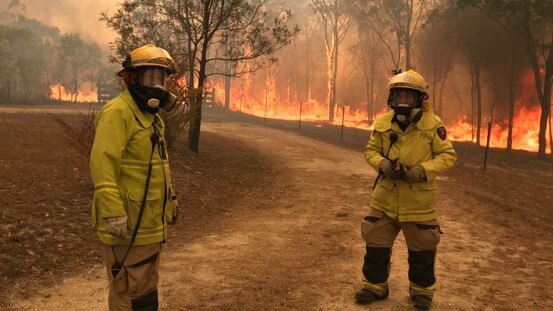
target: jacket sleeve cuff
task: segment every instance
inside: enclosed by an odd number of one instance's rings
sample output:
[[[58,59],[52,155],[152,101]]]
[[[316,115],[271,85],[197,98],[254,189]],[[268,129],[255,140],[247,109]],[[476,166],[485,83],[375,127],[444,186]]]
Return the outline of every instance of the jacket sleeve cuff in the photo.
[[[382,155],[378,154],[371,154],[373,155],[367,154],[366,157],[367,162],[372,166],[375,171],[379,173],[380,171],[380,162],[385,159]]]
[[[118,217],[123,216],[127,216],[124,206],[119,194],[119,190],[112,190],[110,191],[102,190],[96,191],[95,196],[95,207],[97,210],[97,214],[99,218]]]
[[[424,168],[422,169],[424,169],[427,181],[430,181],[436,178],[438,175],[436,172],[431,169],[432,164],[427,162],[419,164]]]

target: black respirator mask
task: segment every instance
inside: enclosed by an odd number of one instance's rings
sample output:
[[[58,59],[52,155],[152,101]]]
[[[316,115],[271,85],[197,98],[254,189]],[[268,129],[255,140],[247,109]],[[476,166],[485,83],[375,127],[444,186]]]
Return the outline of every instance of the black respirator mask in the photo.
[[[174,108],[176,104],[176,96],[168,91],[165,86],[167,78],[167,73],[164,69],[152,67],[138,70],[133,82],[128,85],[129,92],[141,110],[154,114],[158,112],[160,108],[167,112],[168,112]]]
[[[423,101],[428,98],[426,94],[415,90],[409,89],[396,88],[391,90],[389,95],[388,104],[394,111],[396,120],[404,124],[412,123],[415,124],[422,118],[423,110],[421,109]]]

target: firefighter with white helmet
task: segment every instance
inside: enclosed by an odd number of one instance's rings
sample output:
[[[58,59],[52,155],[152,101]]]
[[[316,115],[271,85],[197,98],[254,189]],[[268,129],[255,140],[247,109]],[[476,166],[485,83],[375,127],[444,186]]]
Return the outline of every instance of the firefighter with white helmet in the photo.
[[[373,188],[370,213],[365,217],[361,227],[361,233],[366,245],[366,253],[362,270],[364,277],[363,288],[355,294],[357,302],[363,304],[387,298],[389,294],[388,279],[390,266],[391,248],[399,232],[403,231],[408,249],[410,293],[415,308],[423,310],[429,309],[436,287],[434,268],[437,246],[440,239],[440,229],[436,218],[435,207],[437,183],[435,178],[454,165],[456,158],[456,154],[440,118],[434,114],[428,101],[427,85],[422,76],[414,70],[396,72],[390,81],[388,105],[392,110],[377,118],[369,141],[365,149],[365,159],[379,173]]]
[[[132,51],[123,63],[123,69],[117,74],[125,81],[126,89],[104,106],[98,113],[95,120],[96,131],[90,159],[91,174],[95,189],[92,207],[92,219],[97,228],[98,237],[104,245],[105,260],[110,286],[108,303],[110,310],[158,310],[158,294],[157,290],[160,252],[167,234],[167,224],[176,221],[178,205],[171,178],[168,156],[164,140],[164,124],[158,113],[159,109],[171,110],[176,102],[176,97],[166,90],[167,77],[176,71],[173,60],[167,51],[150,43]]]

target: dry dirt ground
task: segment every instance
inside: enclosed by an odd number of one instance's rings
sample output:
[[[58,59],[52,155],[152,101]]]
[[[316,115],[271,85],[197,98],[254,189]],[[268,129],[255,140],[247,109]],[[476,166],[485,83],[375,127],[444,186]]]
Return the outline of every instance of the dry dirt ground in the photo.
[[[403,236],[399,236],[394,249],[389,299],[370,306],[357,306],[352,295],[361,283],[361,267],[364,248],[359,229],[363,216],[367,213],[371,187],[375,174],[364,161],[361,150],[304,137],[296,133],[218,118],[204,121],[201,152],[198,156],[184,151],[172,153],[172,165],[184,212],[179,224],[173,229],[162,256],[160,295],[162,310],[409,310],[406,250]],[[0,288],[4,309],[13,310],[106,310],[106,281],[101,264],[101,249],[88,222],[88,211],[91,189],[86,160],[81,159],[62,141],[63,133],[50,116],[38,114],[0,114],[0,134],[4,147],[0,157],[0,253],[2,282]],[[553,310],[553,219],[552,192],[553,168],[549,164],[519,157],[512,161],[500,155],[484,176],[479,170],[475,151],[459,146],[460,159],[457,166],[441,178],[438,207],[443,234],[436,266],[439,285],[433,310]]]

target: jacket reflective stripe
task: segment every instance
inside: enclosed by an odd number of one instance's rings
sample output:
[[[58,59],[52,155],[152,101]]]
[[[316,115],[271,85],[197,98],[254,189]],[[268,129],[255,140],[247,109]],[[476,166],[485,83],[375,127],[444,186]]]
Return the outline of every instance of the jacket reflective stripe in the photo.
[[[365,150],[365,157],[368,163],[378,172],[380,163],[386,155],[390,159],[397,160],[406,167],[421,165],[425,172],[427,181],[417,182],[411,185],[402,180],[392,180],[388,178],[384,178],[379,181],[372,193],[371,207],[384,212],[390,217],[399,221],[425,221],[435,219],[435,206],[437,186],[436,177],[454,165],[457,158],[453,146],[447,137],[441,138],[438,134],[438,129],[443,126],[442,120],[430,111],[425,111],[420,121],[415,124],[410,124],[403,132],[393,120],[394,111],[390,111],[375,120],[374,129]],[[391,145],[391,136],[396,136],[395,144]]]
[[[105,232],[105,218],[127,215],[130,234],[137,225],[137,220],[144,194],[144,190],[152,148],[151,136],[156,131],[163,138],[165,127],[161,117],[140,111],[127,89],[110,101],[98,112],[95,120],[96,132],[90,159],[91,174],[95,189],[92,207],[92,218],[94,223],[98,228],[98,235],[102,243],[109,245],[129,245],[130,239],[124,240],[118,239]],[[136,239],[135,244],[142,245],[161,242],[165,237],[166,221],[170,221],[177,204],[176,200],[165,202],[163,194],[167,193],[172,186],[168,160],[161,161],[160,150],[160,145],[156,144],[152,160],[153,168],[145,205],[145,210]]]

